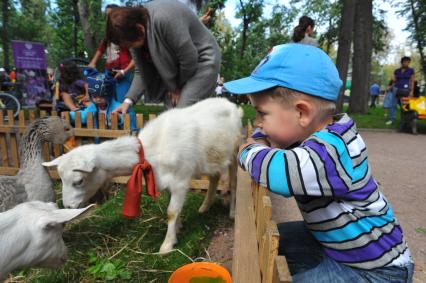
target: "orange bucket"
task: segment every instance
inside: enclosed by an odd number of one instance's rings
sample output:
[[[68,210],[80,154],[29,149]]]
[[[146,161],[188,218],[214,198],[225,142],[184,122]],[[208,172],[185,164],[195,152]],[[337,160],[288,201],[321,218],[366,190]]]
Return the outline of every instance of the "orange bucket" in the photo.
[[[217,264],[208,262],[197,262],[182,266],[174,272],[169,279],[168,283],[232,283],[231,277],[228,271],[223,267]]]

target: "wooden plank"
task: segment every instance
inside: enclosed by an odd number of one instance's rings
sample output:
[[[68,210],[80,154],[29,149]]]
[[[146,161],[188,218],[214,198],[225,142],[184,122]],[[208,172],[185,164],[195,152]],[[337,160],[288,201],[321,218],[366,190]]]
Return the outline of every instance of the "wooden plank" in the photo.
[[[240,168],[238,168],[237,178],[236,205],[234,239],[233,266],[232,265],[233,281],[235,283],[261,283],[259,263],[259,256],[257,247],[256,232],[253,206],[253,200],[251,192],[248,188],[250,188],[250,176]]]
[[[1,166],[0,169],[0,175],[6,175],[11,176],[16,175],[19,170],[19,168],[15,167],[9,167]]]
[[[130,132],[131,128],[131,122],[130,115],[127,113],[123,115],[123,129],[125,130],[129,130]]]
[[[93,114],[89,112],[89,113],[85,114],[87,115],[87,123],[86,128],[92,131],[93,131],[94,127],[94,123]],[[88,143],[94,143],[94,138],[88,138]]]
[[[82,127],[81,117],[81,113],[80,111],[76,111],[75,114],[75,129],[79,129],[84,127]],[[83,141],[82,137],[76,137],[76,146],[80,146],[81,145]]]
[[[272,207],[271,200],[269,196],[263,196],[262,201],[262,205],[260,209],[258,211],[259,218],[258,218],[256,223],[257,239],[259,239],[263,236],[266,231],[267,226],[269,222],[271,219],[272,211]]]
[[[13,164],[13,166],[19,168],[19,157],[18,148],[17,133],[15,133],[10,135],[10,146],[9,146],[11,153],[11,157]],[[13,112],[12,110],[8,110],[7,112],[8,118],[8,124],[10,127],[14,126],[14,121]]]
[[[118,128],[118,114],[116,113],[112,113],[110,116],[111,123],[110,128],[113,130],[117,130]]]
[[[292,282],[291,274],[290,273],[286,259],[284,256],[276,256],[274,262],[274,270],[273,272],[272,283],[288,283]]]
[[[6,133],[1,130],[5,128],[3,127],[4,119],[3,111],[0,111],[0,150],[2,155],[1,156],[0,162],[1,166],[8,166],[8,155],[6,141]]]
[[[253,127],[251,122],[249,118],[247,121],[247,137],[251,137],[253,133]]]
[[[74,135],[77,137],[91,137],[112,138],[116,138],[125,135],[129,135],[130,133],[129,131],[123,130],[113,130],[99,129],[95,129],[75,128],[74,131]]]
[[[29,123],[32,123],[36,118],[36,114],[34,110],[29,110]]]
[[[138,113],[137,115],[136,113],[136,124],[137,128],[141,129],[143,127],[144,123],[144,121],[143,114]]]
[[[275,259],[278,254],[279,238],[279,234],[276,223],[272,220],[268,223],[268,227],[266,235],[266,243],[264,253],[263,266],[262,283],[268,283],[272,282]]]

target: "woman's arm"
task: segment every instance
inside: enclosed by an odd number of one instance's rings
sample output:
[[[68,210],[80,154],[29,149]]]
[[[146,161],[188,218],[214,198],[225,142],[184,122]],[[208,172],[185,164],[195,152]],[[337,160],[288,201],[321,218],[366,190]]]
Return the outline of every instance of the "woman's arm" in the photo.
[[[117,79],[119,79],[125,76],[135,65],[135,63],[133,59],[132,59],[126,68],[118,71],[114,77]]]
[[[62,92],[61,95],[64,103],[70,110],[71,111],[76,111],[80,109],[74,104],[74,103],[72,99],[70,94],[66,92]]]
[[[97,50],[94,56],[88,66],[94,68],[96,68],[96,64],[99,58],[101,57],[102,53],[98,50]]]

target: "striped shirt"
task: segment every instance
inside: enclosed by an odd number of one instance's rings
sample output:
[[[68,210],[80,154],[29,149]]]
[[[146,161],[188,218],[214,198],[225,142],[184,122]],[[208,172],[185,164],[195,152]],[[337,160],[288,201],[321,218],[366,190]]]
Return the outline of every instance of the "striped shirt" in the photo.
[[[344,114],[336,117],[337,120],[320,131],[314,133],[299,146],[288,150],[272,148],[259,144],[252,144],[243,149],[238,156],[239,165],[250,174],[255,181],[273,192],[287,197],[294,196],[296,200],[307,227],[323,247],[325,254],[337,261],[349,266],[364,269],[370,269],[388,266],[403,266],[412,262],[410,252],[405,241],[401,227],[394,216],[391,205],[379,190],[378,185],[371,173],[366,146],[351,118]]]

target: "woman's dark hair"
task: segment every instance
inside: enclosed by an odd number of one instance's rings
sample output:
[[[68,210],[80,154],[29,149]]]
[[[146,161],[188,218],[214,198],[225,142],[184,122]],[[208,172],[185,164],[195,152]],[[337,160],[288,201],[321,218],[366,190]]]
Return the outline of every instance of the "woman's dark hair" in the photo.
[[[410,61],[411,63],[411,58],[407,56],[403,56],[401,59],[400,63],[402,64],[404,61]]]
[[[110,9],[119,8],[120,6],[116,4],[108,4],[107,6],[106,4],[105,10],[108,9]]]
[[[313,29],[315,24],[314,21],[314,20],[307,16],[303,16],[299,18],[299,22],[298,26],[295,27],[294,30],[292,38],[294,42],[299,42],[305,37],[305,33],[309,25],[310,26],[311,26]]]
[[[60,71],[59,81],[64,84],[69,85],[78,80],[83,78],[82,74],[80,70],[74,61],[70,60],[63,62],[59,64],[59,73]]]
[[[109,44],[111,42],[115,44],[120,45],[125,42],[134,42],[146,37],[145,36],[145,33],[141,32],[137,25],[139,24],[145,27],[145,31],[146,29],[149,16],[147,8],[142,7],[124,7],[114,8],[108,16],[107,20],[106,31],[106,40]]]

